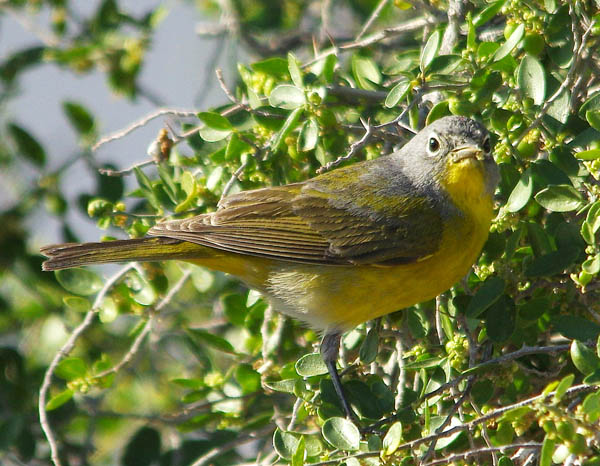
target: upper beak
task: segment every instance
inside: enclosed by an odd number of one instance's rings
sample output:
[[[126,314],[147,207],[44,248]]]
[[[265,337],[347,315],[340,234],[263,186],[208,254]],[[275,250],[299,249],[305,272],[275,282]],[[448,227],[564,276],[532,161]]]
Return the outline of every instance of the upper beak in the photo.
[[[452,157],[453,162],[458,162],[461,160],[469,158],[482,161],[485,157],[484,152],[480,148],[472,146],[464,146],[455,149],[451,151]]]

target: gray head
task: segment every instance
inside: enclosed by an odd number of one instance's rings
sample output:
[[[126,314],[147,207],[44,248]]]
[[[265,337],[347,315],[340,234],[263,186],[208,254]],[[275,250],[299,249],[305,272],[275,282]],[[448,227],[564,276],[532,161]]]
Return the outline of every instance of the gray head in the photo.
[[[437,120],[420,131],[395,155],[400,159],[405,167],[409,164],[415,177],[412,181],[419,184],[434,180],[445,182],[453,174],[460,173],[462,177],[468,177],[472,172],[473,176],[480,171],[484,178],[487,192],[493,193],[499,180],[498,168],[492,156],[492,147],[489,134],[483,125],[469,118],[460,116],[448,116]]]

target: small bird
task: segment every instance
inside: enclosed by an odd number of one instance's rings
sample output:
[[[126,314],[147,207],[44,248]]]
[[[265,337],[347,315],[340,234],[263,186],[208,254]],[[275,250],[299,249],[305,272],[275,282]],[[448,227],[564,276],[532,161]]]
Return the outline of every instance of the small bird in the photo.
[[[41,252],[49,258],[42,265],[48,271],[99,263],[138,261],[182,260],[234,275],[267,297],[274,309],[298,319],[323,332],[321,353],[347,416],[354,417],[345,396],[336,367],[341,334],[364,322],[433,298],[448,289],[465,275],[477,258],[486,240],[493,215],[493,197],[499,178],[498,168],[492,157],[489,133],[481,124],[467,117],[449,116],[437,120],[423,129],[398,151],[386,156],[336,169],[303,182],[242,192],[221,199],[218,211],[182,219],[161,221],[151,228],[145,238],[81,244],[69,243],[42,247]]]

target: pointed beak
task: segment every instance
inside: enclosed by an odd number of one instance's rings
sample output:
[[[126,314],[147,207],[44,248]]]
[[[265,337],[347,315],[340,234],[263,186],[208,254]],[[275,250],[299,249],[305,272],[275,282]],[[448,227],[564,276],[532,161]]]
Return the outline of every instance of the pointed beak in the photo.
[[[451,151],[452,158],[453,162],[457,163],[462,160],[469,159],[477,160],[482,161],[485,159],[485,155],[481,148],[470,146],[464,146],[455,149]]]

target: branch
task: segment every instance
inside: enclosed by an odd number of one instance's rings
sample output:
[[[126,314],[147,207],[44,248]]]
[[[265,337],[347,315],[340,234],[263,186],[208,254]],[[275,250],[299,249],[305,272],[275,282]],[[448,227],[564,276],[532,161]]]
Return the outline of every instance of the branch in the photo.
[[[135,263],[129,263],[112,276],[105,284],[98,294],[90,310],[86,314],[83,321],[74,329],[65,344],[59,349],[45,373],[39,393],[38,409],[41,428],[49,443],[51,455],[51,459],[55,466],[61,466],[56,438],[49,423],[46,410],[47,396],[52,380],[53,374],[61,360],[70,354],[74,347],[77,340],[81,335],[92,323],[96,313],[105,296],[113,285],[129,271],[135,267]]]
[[[152,331],[152,325],[155,315],[160,312],[163,308],[171,302],[174,297],[181,289],[192,273],[191,269],[187,269],[176,283],[154,309],[153,313],[146,322],[142,330],[135,339],[129,350],[124,356],[118,364],[94,376],[94,378],[101,378],[116,373],[132,361],[139,351],[145,338]]]
[[[144,126],[154,119],[164,115],[172,115],[180,117],[194,117],[197,115],[197,111],[189,110],[181,110],[166,108],[160,108],[123,129],[103,137],[92,146],[91,150],[94,151],[106,143],[119,139],[139,128]]]
[[[348,160],[355,156],[358,151],[368,143],[372,136],[373,132],[373,127],[367,122],[365,122],[361,117],[360,121],[365,129],[365,133],[361,139],[357,141],[352,144],[350,150],[346,155],[338,157],[336,160],[329,162],[325,165],[321,167],[316,172],[320,174],[337,166],[344,161]]]
[[[381,0],[377,6],[373,11],[371,15],[361,29],[355,40],[360,40],[378,17],[381,13],[383,9],[390,0]]]
[[[436,460],[426,463],[424,463],[420,466],[435,466],[445,464],[451,464],[458,461],[464,460],[470,457],[498,453],[503,453],[507,450],[518,449],[534,449],[539,450],[543,444],[535,442],[530,442],[528,443],[518,443],[496,447],[490,447],[470,450],[462,453],[458,453]]]

